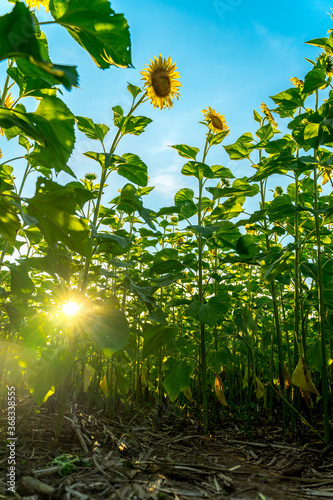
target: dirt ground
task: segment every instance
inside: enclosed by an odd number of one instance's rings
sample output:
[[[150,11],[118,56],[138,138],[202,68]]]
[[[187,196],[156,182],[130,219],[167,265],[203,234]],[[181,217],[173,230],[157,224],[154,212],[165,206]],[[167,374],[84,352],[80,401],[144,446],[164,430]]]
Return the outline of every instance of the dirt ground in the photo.
[[[166,409],[162,413],[150,408],[132,412],[130,416],[124,411],[120,411],[116,418],[109,419],[103,410],[89,413],[77,407],[75,415],[66,418],[59,445],[53,442],[55,413],[48,407],[36,408],[30,399],[18,402],[16,439],[15,494],[8,491],[8,466],[7,415],[4,409],[0,414],[0,498],[86,500],[91,499],[130,500],[183,500],[210,499],[285,500],[313,498],[333,498],[333,449],[325,445],[304,429],[302,438],[292,441],[285,439],[283,429],[272,421],[268,423],[263,417],[253,419],[250,427],[230,415],[214,427],[209,435],[203,435],[193,420],[177,415]]]

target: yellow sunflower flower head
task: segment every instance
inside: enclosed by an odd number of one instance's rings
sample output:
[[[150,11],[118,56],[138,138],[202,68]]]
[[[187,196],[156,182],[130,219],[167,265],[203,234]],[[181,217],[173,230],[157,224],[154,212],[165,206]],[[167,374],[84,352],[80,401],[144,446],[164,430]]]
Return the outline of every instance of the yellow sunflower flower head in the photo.
[[[48,13],[49,11],[49,4],[50,0],[25,0],[25,2],[28,6],[30,8],[35,9],[38,11],[40,6],[44,7]]]
[[[209,106],[207,110],[205,109],[201,111],[204,115],[208,126],[212,131],[214,133],[218,133],[229,130],[228,126],[225,119],[225,116],[218,113],[213,109]]]
[[[143,87],[146,92],[147,97],[149,98],[154,107],[159,107],[160,109],[167,108],[171,109],[176,98],[178,101],[179,97],[179,92],[178,90],[181,85],[179,81],[179,75],[176,69],[176,65],[172,61],[170,56],[166,59],[160,54],[158,60],[155,55],[153,62],[151,59],[151,64],[146,66],[148,68],[141,71],[142,79],[144,82]]]
[[[278,126],[274,119],[272,114],[265,103],[262,103],[260,107],[268,121],[270,122],[273,128],[277,128]]]
[[[0,159],[4,158],[3,157],[3,154],[1,148],[0,150]]]
[[[304,86],[304,81],[297,78],[298,77],[293,77],[291,78],[290,79],[290,80],[295,87],[300,88]]]
[[[332,169],[327,168],[323,167],[322,166],[319,170],[319,172],[322,177],[322,179],[321,184],[324,185],[328,183],[331,180],[332,176]]]
[[[15,101],[14,100],[14,99],[10,93],[6,95],[4,103],[4,107],[11,109],[13,105]]]

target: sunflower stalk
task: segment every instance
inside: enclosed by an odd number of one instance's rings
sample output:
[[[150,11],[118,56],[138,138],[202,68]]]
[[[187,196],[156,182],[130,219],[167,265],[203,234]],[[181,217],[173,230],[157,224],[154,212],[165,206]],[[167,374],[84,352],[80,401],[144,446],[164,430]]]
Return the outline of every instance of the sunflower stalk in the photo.
[[[318,334],[321,341],[322,369],[322,385],[323,401],[325,444],[329,442],[330,435],[329,414],[330,397],[329,393],[328,378],[327,356],[326,351],[325,313],[324,292],[323,280],[322,261],[320,226],[320,222],[318,210],[319,205],[318,194],[318,184],[317,186],[318,177],[317,164],[314,163],[313,177],[314,181],[314,214],[316,238],[316,244],[318,291]],[[318,112],[318,89],[316,92],[316,98],[315,111]],[[317,149],[315,149],[314,153],[315,163],[317,160]]]

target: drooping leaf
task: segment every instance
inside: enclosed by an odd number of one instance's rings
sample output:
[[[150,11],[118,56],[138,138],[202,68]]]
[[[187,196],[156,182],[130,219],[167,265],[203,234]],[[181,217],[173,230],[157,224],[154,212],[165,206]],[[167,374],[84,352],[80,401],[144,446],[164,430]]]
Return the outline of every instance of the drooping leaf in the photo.
[[[193,364],[186,360],[176,360],[172,358],[168,358],[165,364],[165,378],[163,384],[166,390],[169,397],[172,402],[176,400],[180,393],[188,388],[190,384],[190,376],[193,370]]]
[[[28,385],[30,390],[37,405],[40,406],[54,391],[65,379],[72,368],[73,364],[73,357],[67,349],[63,348],[61,348],[54,350],[48,349],[42,352],[40,360],[31,367],[31,373],[28,378]]]
[[[86,393],[90,385],[96,371],[97,370],[90,365],[86,365],[84,366],[83,383],[83,389]]]
[[[155,326],[149,325],[144,328],[143,337],[144,335],[144,343],[143,348],[142,357],[145,358],[153,354],[157,354],[159,348],[177,335],[178,329],[174,327],[159,325]]]
[[[127,320],[125,315],[123,312],[113,308],[104,306],[104,307],[96,310],[92,313],[88,314],[86,321],[87,331],[90,335],[92,339],[100,348],[109,350],[108,351],[112,354],[122,349],[128,342],[130,332]]]
[[[38,220],[38,224],[47,242],[51,245],[55,245],[58,241],[62,241],[71,249],[82,255],[86,256],[90,255],[91,250],[90,235],[88,221],[75,215],[76,208],[75,193],[74,188],[69,188],[50,181],[43,178],[39,178],[36,185],[36,192],[33,198],[26,199],[28,205],[27,210],[29,214]]]
[[[120,163],[117,169],[118,174],[121,175],[130,181],[138,185],[143,187],[147,186],[148,180],[148,171],[147,166],[137,155],[130,153],[126,153],[122,155],[124,163]]]
[[[100,382],[100,387],[105,397],[108,397],[109,392],[108,389],[107,378],[106,373],[103,378]]]
[[[320,395],[313,382],[310,375],[303,356],[300,356],[299,361],[292,375],[292,383],[301,389],[301,390],[311,392],[319,396]]]
[[[0,17],[0,29],[2,40],[0,47],[0,61],[7,58],[23,58],[27,59],[28,65],[33,66],[40,70],[37,74],[39,76],[48,74],[54,84],[63,84],[68,91],[73,85],[77,85],[78,81],[78,75],[74,66],[69,66],[53,65],[45,56],[41,44],[37,38],[36,30],[29,10],[25,4],[21,2],[17,2],[11,12]]]
[[[220,374],[215,374],[215,380],[214,384],[215,392],[217,398],[223,406],[228,406],[225,396],[223,388],[223,383],[221,377],[218,375]]]
[[[307,93],[311,93],[320,88],[324,86],[326,86],[326,74],[324,70],[320,68],[316,68],[311,69],[305,76],[304,83],[304,92]]]
[[[258,377],[255,377],[254,381],[254,385],[256,397],[259,401],[260,398],[264,396],[265,392],[265,388],[261,381]]]
[[[25,113],[15,110],[4,108],[0,108],[0,126],[4,128],[9,128],[13,127],[17,131],[15,135],[22,133],[40,143],[28,157],[32,161],[36,163],[59,172],[66,169],[66,164],[72,152],[75,143],[74,126],[74,117],[63,101],[53,96],[46,96],[42,100],[37,109],[34,113]]]
[[[131,67],[130,36],[127,22],[122,14],[117,14],[111,9],[109,0],[50,0],[50,12],[57,23],[65,27],[69,33],[91,56],[98,67],[105,69],[111,65],[115,65],[121,67]]]
[[[150,274],[154,275],[155,274],[163,274],[172,272],[177,272],[183,269],[183,265],[181,263],[178,258],[178,253],[176,249],[166,248],[156,253],[154,257],[153,264],[150,269]]]
[[[230,158],[230,159],[235,160],[243,159],[247,158],[248,159],[251,152],[255,147],[253,143],[253,138],[251,133],[245,133],[233,144],[227,146],[223,146]]]
[[[21,224],[17,214],[17,207],[4,197],[0,197],[0,235],[11,242],[15,242],[17,232],[20,228]]]
[[[11,281],[11,291],[14,295],[23,296],[27,296],[32,294],[35,290],[35,286],[28,273],[26,264],[22,264],[18,266],[14,264],[10,265]]]

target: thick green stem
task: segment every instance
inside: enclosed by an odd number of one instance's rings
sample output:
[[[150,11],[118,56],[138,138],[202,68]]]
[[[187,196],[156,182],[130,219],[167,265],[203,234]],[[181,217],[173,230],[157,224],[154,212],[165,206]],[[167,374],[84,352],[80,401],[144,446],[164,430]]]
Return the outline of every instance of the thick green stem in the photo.
[[[202,395],[203,417],[203,432],[208,433],[208,399],[207,376],[206,349],[206,345],[205,324],[201,322],[199,323],[200,339],[200,362]],[[204,301],[203,282],[203,244],[202,235],[201,232],[198,236],[198,278],[199,300],[202,305]],[[199,181],[198,213],[198,226],[202,226],[203,219],[202,214],[202,202],[203,180],[202,177]],[[209,147],[209,142],[206,140],[203,156],[203,161],[204,163]]]
[[[325,441],[328,444],[330,436],[329,417],[329,409],[330,399],[328,381],[328,372],[326,348],[325,317],[324,288],[323,283],[322,260],[321,243],[320,226],[320,222],[318,210],[319,207],[317,177],[318,178],[317,165],[315,162],[314,166],[314,213],[316,237],[317,255],[318,303],[318,333],[321,340],[322,368],[322,389],[323,399],[324,419]],[[316,112],[318,109],[318,91],[316,91]],[[314,150],[314,156],[316,162],[317,159],[317,150]]]

